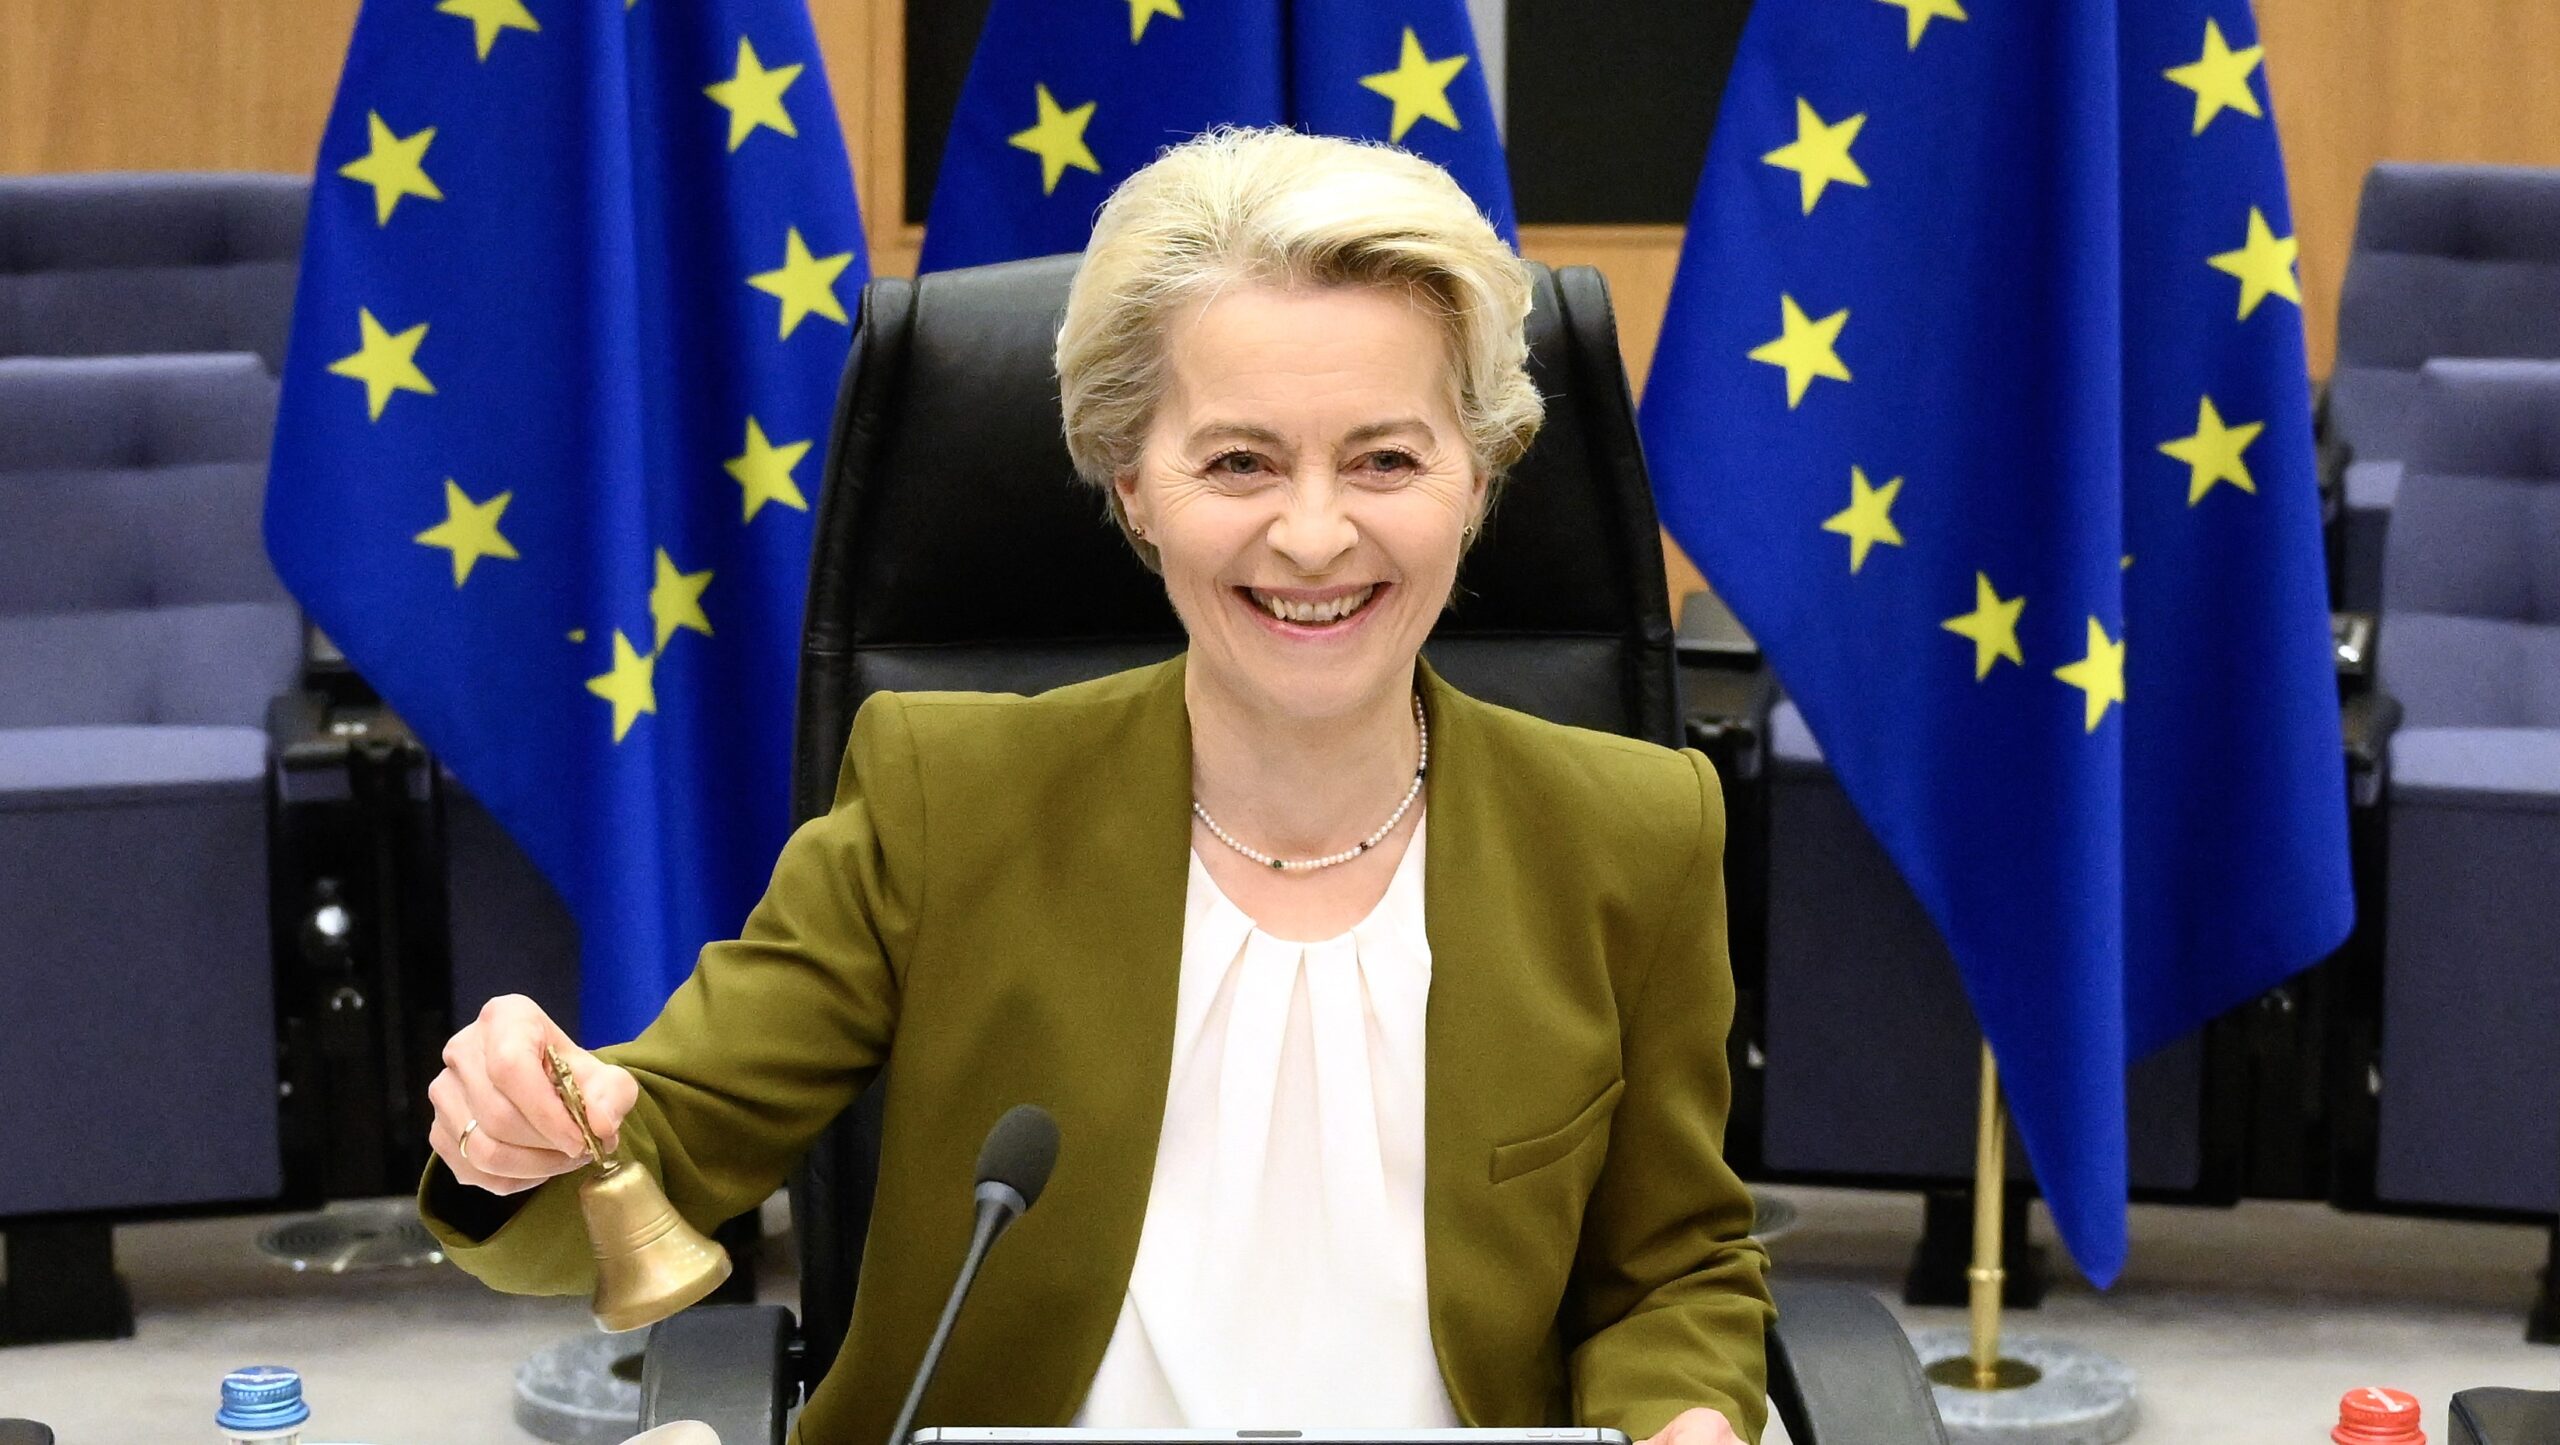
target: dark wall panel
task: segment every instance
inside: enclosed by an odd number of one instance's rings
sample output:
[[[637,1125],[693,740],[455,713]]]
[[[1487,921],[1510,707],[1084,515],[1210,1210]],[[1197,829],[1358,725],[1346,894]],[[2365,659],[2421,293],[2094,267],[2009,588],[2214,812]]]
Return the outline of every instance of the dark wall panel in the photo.
[[[1750,6],[1747,0],[1509,0],[1506,134],[1517,212],[1524,223],[1684,223],[1703,161],[1715,108]]]
[[[921,225],[927,218],[939,160],[973,52],[990,6],[990,0],[906,0],[905,107],[905,221]]]

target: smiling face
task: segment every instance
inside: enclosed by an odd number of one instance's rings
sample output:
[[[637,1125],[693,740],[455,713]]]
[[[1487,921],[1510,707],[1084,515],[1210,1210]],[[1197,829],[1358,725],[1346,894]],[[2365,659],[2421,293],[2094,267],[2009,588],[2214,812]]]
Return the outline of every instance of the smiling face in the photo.
[[[1241,284],[1176,314],[1165,335],[1167,382],[1134,471],[1116,483],[1123,508],[1157,550],[1168,593],[1187,630],[1197,679],[1261,713],[1307,720],[1339,717],[1409,693],[1415,657],[1453,589],[1465,529],[1479,518],[1486,487],[1461,431],[1443,328],[1406,293],[1362,287],[1297,290]]]

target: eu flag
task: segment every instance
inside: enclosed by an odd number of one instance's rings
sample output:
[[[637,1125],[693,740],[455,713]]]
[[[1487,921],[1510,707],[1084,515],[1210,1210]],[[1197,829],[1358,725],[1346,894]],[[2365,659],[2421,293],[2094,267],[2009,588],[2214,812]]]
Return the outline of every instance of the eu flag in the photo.
[[[1217,125],[1290,125],[1307,132],[1391,141],[1450,170],[1506,239],[1517,241],[1506,165],[1464,0],[1142,0],[1062,7],[1049,0],[995,0],[983,29],[940,164],[919,267],[923,272],[1084,249],[1095,212],[1114,187],[1164,148]]]
[[[2044,0],[2026,5],[1934,0],[1759,0],[1728,81],[1641,419],[1666,524],[1763,645],[1841,782],[1945,936],[2008,1087],[2012,1112],[2063,1237],[2086,1274],[2110,1283],[2125,1255],[2125,1065],[2323,956],[2349,928],[2344,773],[2326,621],[2299,285],[2281,161],[2247,0]]]
[[[653,1016],[704,942],[740,928],[786,835],[795,652],[821,446],[849,339],[847,303],[867,272],[849,165],[802,0],[420,0],[363,7],[319,157],[267,499],[267,544],[280,574],[314,620],[519,842],[559,890],[582,928],[582,1033],[599,1042],[628,1038]]]

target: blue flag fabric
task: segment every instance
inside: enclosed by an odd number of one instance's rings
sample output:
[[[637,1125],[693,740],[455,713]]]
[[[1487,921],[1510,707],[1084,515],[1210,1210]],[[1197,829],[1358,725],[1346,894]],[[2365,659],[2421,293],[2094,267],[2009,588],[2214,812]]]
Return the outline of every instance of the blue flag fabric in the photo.
[[[2110,1283],[2126,1251],[2125,1065],[2320,958],[2350,925],[2343,766],[2326,622],[2307,377],[2286,189],[2247,0],[2051,0],[2026,6],[1934,0],[1758,0],[1728,82],[1641,418],[1665,523],[1762,643],[1841,782],[1945,936],[2001,1068],[2014,1117],[2063,1237],[2086,1274]]]
[[[1507,240],[1517,243],[1507,169],[1464,0],[1140,0],[1064,9],[1047,0],[995,0],[980,38],[940,164],[918,269],[927,271],[1083,250],[1095,213],[1114,187],[1166,147],[1217,125],[1290,125],[1307,132],[1391,141],[1449,169]]]
[[[518,841],[564,897],[583,933],[582,1035],[595,1042],[627,1039],[654,1015],[704,942],[739,930],[786,835],[796,648],[820,456],[849,336],[848,305],[868,272],[849,164],[801,0],[418,0],[363,7],[320,151],[267,501],[267,544],[280,574],[317,624]]]

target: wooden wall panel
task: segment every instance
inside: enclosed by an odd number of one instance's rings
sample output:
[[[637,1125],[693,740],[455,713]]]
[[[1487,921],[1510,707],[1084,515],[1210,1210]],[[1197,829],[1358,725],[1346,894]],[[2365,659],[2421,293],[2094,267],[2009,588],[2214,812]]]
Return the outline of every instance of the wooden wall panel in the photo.
[[[0,173],[128,169],[308,170],[333,96],[357,0],[0,0]]]
[[[2539,0],[2256,0],[2275,111],[2285,139],[2314,370],[2325,375],[2334,352],[2335,304],[2352,238],[2356,204],[2364,172],[2377,160],[2472,161],[2560,167],[2560,88],[2551,84],[2552,59],[2560,56],[2560,4]]]

